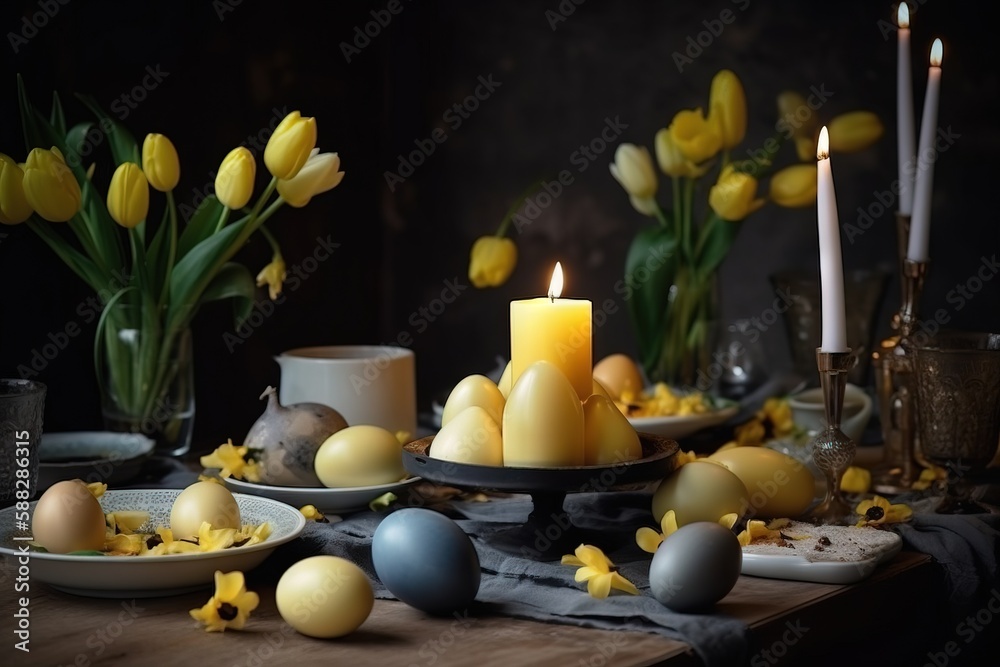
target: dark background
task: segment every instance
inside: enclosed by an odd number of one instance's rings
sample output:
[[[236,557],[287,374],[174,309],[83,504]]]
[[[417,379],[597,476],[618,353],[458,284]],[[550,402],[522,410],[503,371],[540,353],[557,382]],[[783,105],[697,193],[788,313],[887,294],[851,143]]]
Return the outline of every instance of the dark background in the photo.
[[[467,373],[488,371],[508,352],[507,309],[510,300],[544,292],[553,263],[561,259],[568,275],[566,294],[599,302],[613,298],[631,236],[646,223],[608,173],[611,148],[581,173],[569,162],[575,150],[599,135],[608,116],[629,125],[619,140],[652,147],[653,135],[680,109],[706,105],[710,80],[718,68],[733,68],[746,87],[750,118],[748,135],[736,154],[758,147],[774,132],[776,95],[782,90],[823,86],[834,93],[818,113],[825,123],[840,112],[871,108],[884,120],[887,134],[872,150],[833,158],[841,223],[852,223],[896,177],[895,116],[896,39],[878,21],[891,23],[896,11],[890,2],[816,3],[712,0],[695,3],[586,1],[553,29],[545,11],[558,11],[559,2],[409,2],[348,64],[341,49],[388,2],[272,2],[132,3],[14,0],[1,9],[0,150],[22,161],[25,155],[17,112],[15,72],[23,73],[34,102],[44,107],[52,89],[61,92],[71,124],[89,116],[70,100],[73,92],[88,92],[106,107],[142,81],[148,67],[169,73],[124,120],[139,140],[148,132],[164,132],[176,143],[183,164],[177,202],[189,205],[206,190],[223,155],[288,109],[317,117],[321,149],[339,151],[346,176],[341,186],[300,210],[285,208],[268,226],[281,241],[288,266],[301,263],[328,234],[342,246],[232,353],[222,337],[232,326],[228,304],[206,306],[194,324],[197,398],[196,445],[201,450],[231,437],[239,441],[261,410],[259,392],[280,379],[273,355],[303,345],[392,342],[409,332],[416,352],[420,408]],[[1000,146],[996,36],[973,2],[912,2],[914,92],[919,123],[929,45],[936,35],[946,43],[939,124],[961,135],[936,166],[931,238],[932,264],[922,310],[948,309],[952,327],[1000,330],[1000,281],[992,280],[958,312],[946,295],[998,249],[995,160]],[[47,431],[102,428],[92,358],[93,328],[75,314],[90,292],[25,226],[0,229],[0,374],[10,377],[71,320],[84,329],[36,378],[48,384]],[[793,266],[818,272],[814,209],[783,210],[770,205],[747,220],[721,271],[722,323],[760,314],[774,298],[767,276]],[[468,249],[476,237],[493,232],[506,209],[526,186],[569,168],[576,179],[535,222],[515,237],[521,254],[514,276],[499,290],[467,290],[423,331],[410,314],[431,306],[451,279],[467,286]],[[889,211],[852,244],[843,241],[847,267],[895,266],[895,228]],[[449,137],[392,193],[383,176],[439,126]],[[615,351],[636,352],[624,307],[594,334],[594,360]],[[680,73],[672,58],[728,8],[736,18]],[[443,114],[490,75],[502,85],[456,129]],[[769,369],[789,368],[786,335],[778,323],[760,338]],[[59,8],[15,54],[10,40],[44,5]],[[255,274],[271,257],[266,243],[256,237],[238,256]],[[892,282],[877,333],[887,334],[889,313],[898,306],[898,285]],[[95,179],[106,186],[113,164],[101,145]],[[153,192],[151,217],[158,216],[163,197]],[[794,161],[790,145],[779,159]],[[260,163],[259,188],[267,181]],[[669,201],[664,179],[660,200]]]

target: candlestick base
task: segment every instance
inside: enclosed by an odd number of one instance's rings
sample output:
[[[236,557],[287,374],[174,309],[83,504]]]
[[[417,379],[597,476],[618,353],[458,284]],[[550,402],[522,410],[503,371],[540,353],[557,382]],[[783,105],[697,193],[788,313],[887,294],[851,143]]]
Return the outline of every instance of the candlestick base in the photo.
[[[822,502],[808,514],[808,518],[815,523],[828,524],[846,524],[853,513],[850,505],[843,499],[840,485],[844,473],[853,461],[857,445],[841,431],[840,427],[847,373],[855,361],[850,349],[843,352],[827,352],[817,349],[817,363],[825,403],[827,427],[814,438],[812,454],[817,468],[824,474],[827,484],[826,496]]]

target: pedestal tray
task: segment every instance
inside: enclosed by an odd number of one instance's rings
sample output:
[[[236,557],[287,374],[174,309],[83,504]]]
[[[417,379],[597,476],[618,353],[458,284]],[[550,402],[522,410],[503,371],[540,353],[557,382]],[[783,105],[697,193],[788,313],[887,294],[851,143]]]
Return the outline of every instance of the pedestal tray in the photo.
[[[676,441],[648,433],[639,433],[644,456],[640,459],[608,465],[569,467],[535,468],[486,466],[459,463],[433,458],[427,455],[434,436],[410,442],[403,447],[403,465],[409,473],[429,481],[459,488],[531,494],[533,508],[525,524],[499,532],[490,538],[491,544],[499,549],[537,560],[553,560],[571,551],[582,542],[588,542],[586,531],[574,525],[563,506],[567,493],[602,492],[626,489],[665,478],[672,470],[679,447]]]

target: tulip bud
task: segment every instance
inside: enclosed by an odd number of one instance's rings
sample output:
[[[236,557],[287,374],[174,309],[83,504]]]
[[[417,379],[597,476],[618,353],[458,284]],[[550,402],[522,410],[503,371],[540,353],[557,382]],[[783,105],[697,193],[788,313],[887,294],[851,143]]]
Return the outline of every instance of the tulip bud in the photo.
[[[0,223],[10,225],[20,224],[29,218],[33,211],[25,196],[23,188],[23,170],[8,156],[0,153]]]
[[[658,182],[655,170],[648,149],[626,143],[618,146],[615,155],[615,161],[609,167],[611,174],[619,182],[629,195],[641,200],[652,199],[656,194]]]
[[[836,116],[828,125],[831,151],[835,153],[847,153],[860,151],[870,146],[881,137],[884,128],[877,115],[868,111],[856,111]]]
[[[58,150],[54,146],[52,150],[36,148],[30,152],[25,164],[22,184],[25,196],[32,209],[48,222],[66,222],[75,216],[80,209],[82,198],[79,184]]]
[[[677,113],[668,129],[674,143],[685,157],[695,163],[701,163],[717,154],[723,144],[717,117],[706,119],[701,108],[691,110],[684,110]]]
[[[315,146],[317,139],[317,128],[315,118],[302,118],[299,111],[293,111],[286,116],[275,129],[265,148],[264,161],[267,168],[275,178],[287,180],[293,178],[305,164]]]
[[[730,149],[738,145],[744,138],[747,125],[747,107],[745,93],[739,78],[730,70],[720,70],[712,80],[710,91],[710,108],[709,115],[714,118],[720,130],[723,148]]]
[[[718,182],[709,190],[709,204],[713,211],[724,220],[736,222],[742,220],[765,203],[763,199],[755,199],[758,184],[756,179],[748,174],[735,171],[732,165],[728,165],[720,174]]]
[[[241,146],[231,151],[222,162],[215,180],[215,193],[220,202],[231,209],[239,209],[245,207],[252,196],[256,171],[256,166],[253,156],[247,148]]]
[[[504,284],[514,270],[517,260],[517,247],[511,239],[505,237],[491,236],[485,236],[476,240],[471,250],[469,270],[469,279],[476,288],[495,287]]]
[[[771,177],[770,186],[770,199],[780,206],[792,208],[812,205],[816,201],[817,191],[817,168],[815,162],[812,163],[793,165],[780,170]]]
[[[260,271],[256,278],[256,285],[260,287],[268,285],[270,299],[273,301],[281,294],[283,283],[287,276],[286,265],[280,253],[275,253],[271,262]]]
[[[708,167],[699,167],[685,157],[673,141],[670,131],[662,128],[655,136],[655,150],[659,166],[664,173],[672,177],[682,177],[697,178],[703,175]]]
[[[149,205],[149,185],[146,177],[137,164],[130,162],[125,162],[118,166],[112,177],[107,196],[107,205],[110,216],[120,225],[130,229],[135,227],[147,217]]]
[[[344,176],[344,172],[340,171],[340,160],[337,153],[319,153],[319,149],[315,147],[306,163],[295,177],[287,180],[278,180],[277,189],[280,196],[290,205],[297,208],[306,206],[313,196],[328,191],[339,185]]]
[[[816,150],[816,137],[819,126],[819,119],[816,112],[802,95],[793,91],[784,91],[778,95],[777,100],[778,113],[779,117],[776,126],[786,137],[794,139],[798,158],[803,161],[815,160]]]
[[[172,142],[165,135],[152,133],[147,135],[143,143],[142,152],[142,167],[150,186],[159,191],[166,192],[174,189],[179,181],[180,169],[178,154]]]

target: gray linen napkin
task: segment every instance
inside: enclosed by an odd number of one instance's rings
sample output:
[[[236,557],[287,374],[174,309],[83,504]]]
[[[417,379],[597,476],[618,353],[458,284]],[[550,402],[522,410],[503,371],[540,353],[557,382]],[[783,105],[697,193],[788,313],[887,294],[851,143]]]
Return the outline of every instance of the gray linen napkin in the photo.
[[[497,614],[579,626],[653,633],[690,644],[706,665],[729,665],[744,662],[747,649],[747,625],[723,614],[681,614],[670,611],[651,596],[648,583],[649,554],[639,551],[632,538],[637,527],[652,524],[649,512],[650,497],[646,494],[616,493],[608,494],[573,494],[565,506],[578,527],[597,530],[609,537],[607,544],[624,543],[619,549],[606,551],[621,573],[638,587],[642,595],[633,596],[616,592],[603,601],[588,596],[585,585],[574,581],[575,568],[554,562],[540,562],[497,550],[488,539],[499,531],[524,522],[531,508],[530,498],[522,496],[492,500],[488,503],[451,502],[449,514],[472,539],[480,559],[482,580],[476,604],[468,613]],[[384,515],[365,511],[336,524],[309,524],[301,540],[283,546],[276,555],[278,570],[286,558],[289,562],[320,553],[340,556],[355,562],[372,578],[377,598],[392,599],[392,595],[379,583],[371,561],[371,538]],[[605,543],[595,539],[596,546],[607,548]]]

